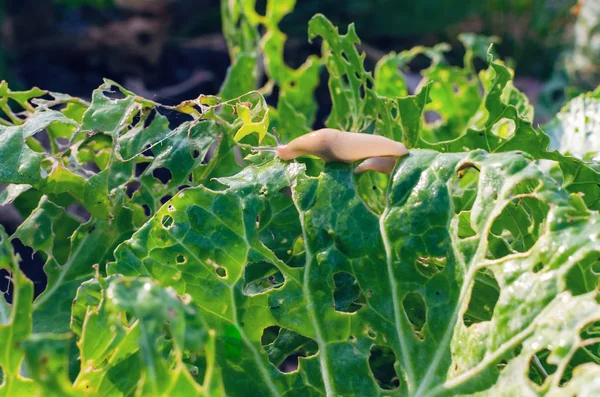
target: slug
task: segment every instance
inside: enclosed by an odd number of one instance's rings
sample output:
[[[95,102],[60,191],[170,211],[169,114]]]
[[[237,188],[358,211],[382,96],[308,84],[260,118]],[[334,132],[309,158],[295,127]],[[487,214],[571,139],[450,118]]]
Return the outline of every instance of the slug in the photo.
[[[336,161],[349,163],[368,158],[391,156],[389,160],[374,160],[364,165],[361,172],[371,169],[378,170],[377,168],[391,172],[390,163],[395,163],[395,157],[400,157],[408,154],[407,148],[401,143],[382,136],[359,133],[345,132],[329,128],[324,128],[299,137],[284,145],[280,143],[279,139],[276,134],[277,147],[261,147],[252,149],[256,151],[272,151],[283,160],[291,160],[303,155],[315,155],[327,162],[332,162]]]

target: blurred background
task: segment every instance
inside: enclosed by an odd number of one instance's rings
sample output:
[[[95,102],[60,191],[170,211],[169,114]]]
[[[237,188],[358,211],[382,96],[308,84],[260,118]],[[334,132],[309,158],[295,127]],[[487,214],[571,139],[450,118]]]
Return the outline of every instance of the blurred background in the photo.
[[[8,81],[12,89],[26,89],[33,86],[87,98],[105,77],[115,80],[138,94],[163,103],[172,104],[204,94],[217,94],[230,62],[225,41],[221,33],[220,1],[214,0],[0,0],[0,78]],[[538,122],[543,123],[561,106],[570,92],[593,89],[599,84],[600,46],[600,0],[422,0],[418,1],[368,0],[299,0],[293,13],[285,17],[280,26],[289,38],[286,44],[286,60],[290,66],[299,66],[310,53],[319,53],[319,46],[307,43],[307,21],[317,12],[323,13],[344,31],[349,23],[354,22],[365,53],[368,70],[385,52],[403,50],[418,45],[431,45],[444,41],[454,46],[449,59],[457,64],[462,61],[462,49],[456,38],[458,33],[471,32],[499,36],[498,53],[516,69],[516,86],[526,92],[536,109]],[[323,79],[323,89],[317,91],[321,103],[329,98]],[[256,0],[257,10],[263,14],[267,0]],[[423,67],[418,58],[411,65],[415,74]]]

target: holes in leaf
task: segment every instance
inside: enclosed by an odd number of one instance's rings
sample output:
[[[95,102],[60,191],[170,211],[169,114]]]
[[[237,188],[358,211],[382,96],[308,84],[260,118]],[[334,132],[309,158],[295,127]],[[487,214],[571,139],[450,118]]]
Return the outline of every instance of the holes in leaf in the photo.
[[[27,277],[33,282],[34,288],[34,298],[35,298],[44,291],[47,285],[47,275],[44,271],[43,268],[47,258],[46,254],[41,251],[34,251],[31,247],[24,245],[20,239],[15,238],[11,240],[15,254],[18,253],[21,258],[20,268]],[[65,250],[57,250],[54,259],[61,260],[66,257]],[[12,294],[14,291],[12,285],[12,276],[9,277],[10,284],[6,298],[12,300]],[[39,235],[40,231],[38,229],[36,238],[44,239],[49,237]]]
[[[424,338],[422,331],[427,319],[427,308],[423,297],[420,293],[414,292],[409,292],[404,298],[402,303],[404,310],[411,325],[414,333],[419,339],[423,340]]]
[[[539,351],[531,357],[529,364],[529,371],[528,375],[531,382],[539,386],[543,384],[547,378],[555,372],[557,368],[557,366],[547,362],[547,358],[549,357],[550,353],[549,349],[544,349]]]
[[[442,271],[445,269],[447,262],[447,257],[419,257],[415,263],[416,270],[425,277],[429,278]]]
[[[5,269],[0,269],[0,294],[2,294],[7,303],[12,304],[12,300],[13,286],[11,277],[9,271]],[[8,318],[5,320],[10,321],[10,319]],[[4,324],[2,321],[0,324]]]
[[[147,217],[151,215],[152,213],[152,212],[149,206],[145,204],[142,205],[142,206],[144,210],[144,213]]]
[[[295,239],[292,245],[292,249],[287,252],[291,255],[288,260],[286,264],[290,267],[303,267],[305,264],[305,248],[304,241],[302,237],[297,237],[299,238]]]
[[[172,227],[174,222],[173,217],[169,215],[164,215],[161,219],[161,223],[164,229],[168,229]]]
[[[457,174],[452,178],[451,189],[454,209],[456,214],[457,214],[463,211],[470,211],[472,207],[477,195],[480,172],[477,166],[472,163],[463,163],[458,167]]]
[[[495,219],[488,237],[488,248],[487,257],[493,259],[520,252],[526,252],[534,245],[543,231],[543,227],[549,208],[547,204],[533,197],[522,197],[513,200],[507,204],[500,215]]]
[[[153,176],[161,182],[161,183],[166,184],[172,179],[172,175],[169,169],[165,167],[160,167],[162,168],[157,168],[153,170]]]
[[[193,150],[192,157],[195,159],[199,157],[200,155],[200,151],[196,149],[197,150]]]
[[[366,331],[366,335],[373,340],[377,338],[377,334],[373,329],[369,328]]]
[[[436,111],[428,110],[424,112],[425,123],[430,124],[438,124],[443,122],[443,119],[441,115]]]
[[[358,186],[357,190],[360,197],[370,210],[379,215],[382,214],[386,204],[386,195],[389,179],[388,175],[372,171],[368,171],[361,174],[358,178]]]
[[[480,269],[475,276],[474,283],[468,308],[464,315],[463,320],[466,326],[473,324],[491,320],[493,312],[499,298],[500,288],[492,271],[488,269]]]
[[[70,140],[66,138],[60,137],[56,138],[55,137],[55,142],[58,147],[59,151],[63,151],[69,147],[70,145]]]
[[[148,110],[146,109],[143,110],[148,114],[146,116],[145,114],[144,125],[144,129],[149,128],[157,115],[159,114],[155,108],[153,108]]]
[[[148,167],[150,163],[149,162],[146,162],[142,163],[137,163],[135,167],[135,175],[136,177],[140,177],[145,171]]]
[[[380,345],[375,345],[371,347],[369,359],[369,367],[376,381],[381,389],[388,390],[392,390],[398,388],[400,384],[399,378],[395,370],[394,365],[396,360],[394,352],[389,347]]]
[[[51,173],[53,168],[53,164],[52,161],[45,159],[47,160],[42,160],[40,164],[40,173],[41,177],[45,179]]]
[[[267,355],[270,362],[283,373],[289,373],[297,370],[299,363],[299,357],[308,357],[314,355],[318,352],[318,346],[316,342],[310,338],[304,336],[286,328],[281,328],[277,326],[271,326],[264,329],[261,339],[261,344]]]
[[[500,371],[504,370],[508,362],[506,362],[508,361],[504,359],[502,360],[496,364],[496,368]]]
[[[187,258],[184,255],[180,254],[176,256],[176,262],[179,264],[185,264],[187,262]]]
[[[573,378],[573,371],[574,371],[581,365],[592,362],[597,364],[600,363],[600,343],[598,342],[600,335],[600,321],[593,321],[582,328],[580,335],[582,341],[579,348],[575,351],[566,367],[560,380],[558,385],[562,386]]]
[[[339,312],[352,313],[357,311],[366,304],[366,300],[354,276],[346,272],[339,272],[333,275],[334,285],[335,285],[333,293],[335,310]]]
[[[85,162],[82,166],[83,169],[93,174],[96,174],[100,172],[102,170],[101,169],[96,162],[90,161],[89,162]]]
[[[600,252],[593,251],[587,255],[569,270],[566,276],[566,281],[567,287],[573,295],[580,295],[597,289],[599,284],[600,260]]]
[[[220,267],[216,267],[215,271],[220,278],[226,278],[227,276],[227,272],[225,268],[218,266]]]
[[[142,184],[138,181],[131,181],[127,183],[125,187],[126,193],[129,198],[132,198],[136,191],[138,191],[141,185]]]
[[[32,136],[28,137],[25,142],[29,148],[37,152],[41,153],[45,152],[49,153],[51,150],[51,140],[47,129],[42,129],[37,132]]]
[[[257,0],[256,3],[255,8],[257,13],[262,16],[266,15],[267,5],[267,0]]]
[[[170,195],[167,195],[163,196],[160,200],[161,205],[163,205],[172,199],[172,196]]]
[[[67,208],[67,212],[71,215],[75,217],[84,222],[88,222],[91,217],[91,214],[86,210],[84,206],[78,203],[72,203],[74,204],[70,204]]]
[[[244,294],[249,295],[255,295],[266,291],[273,288],[278,288],[282,286],[285,280],[283,275],[272,263],[265,261],[258,261],[260,262],[248,263],[246,266],[244,272],[244,283],[242,289]]]
[[[110,99],[116,100],[118,99],[122,99],[126,98],[126,95],[117,88],[119,87],[110,87],[110,89],[103,90],[102,93],[104,96]]]
[[[516,127],[515,121],[511,119],[506,118],[502,118],[502,119],[495,123],[492,128],[492,133],[497,136],[504,139],[509,139],[513,137],[515,133]]]

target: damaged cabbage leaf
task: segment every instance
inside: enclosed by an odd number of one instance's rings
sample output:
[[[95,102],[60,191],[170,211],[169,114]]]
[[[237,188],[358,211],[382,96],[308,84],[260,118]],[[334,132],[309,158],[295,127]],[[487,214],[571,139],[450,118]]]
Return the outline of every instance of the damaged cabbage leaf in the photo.
[[[559,392],[572,370],[573,382],[579,372],[572,361],[577,350],[593,342],[580,335],[585,326],[600,320],[593,267],[600,251],[600,226],[598,214],[587,211],[577,196],[570,196],[542,172],[529,157],[514,153],[490,154],[480,151],[452,154],[416,149],[402,161],[392,177],[381,217],[370,212],[359,196],[350,165],[328,164],[319,177],[307,177],[295,163],[288,166],[276,161],[257,167],[249,167],[234,177],[219,180],[230,187],[220,192],[201,187],[180,193],[117,251],[108,273],[150,277],[182,294],[188,293],[211,328],[217,329],[217,362],[223,373],[236,374],[236,382],[223,381],[227,395],[302,393],[340,395],[441,395],[502,389],[504,381],[521,392],[538,390],[528,373],[545,350],[549,350],[548,364],[559,368],[543,378],[544,391]],[[284,186],[291,184],[295,212],[287,214],[288,222],[299,221],[305,252],[302,267],[290,267],[264,244],[260,232],[263,215]],[[289,373],[281,369],[281,348],[286,355],[304,350],[298,361],[298,370]],[[245,288],[255,277],[248,273],[260,263],[273,280]],[[357,305],[355,311],[340,303],[340,293]],[[274,328],[279,329],[280,343],[264,336]],[[355,292],[337,282],[343,279],[360,290]],[[590,280],[582,290],[577,277]],[[304,386],[301,392],[293,389],[300,381]],[[306,344],[315,345],[315,351],[305,349]]]

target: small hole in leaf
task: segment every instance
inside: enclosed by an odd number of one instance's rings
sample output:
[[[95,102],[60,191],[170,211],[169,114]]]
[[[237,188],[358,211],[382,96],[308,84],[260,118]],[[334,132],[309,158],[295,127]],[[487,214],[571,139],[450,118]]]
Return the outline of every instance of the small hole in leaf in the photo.
[[[153,176],[161,182],[161,183],[166,184],[172,179],[172,175],[169,169],[165,167],[160,167],[162,168],[157,168],[153,170]]]
[[[70,143],[70,140],[66,138],[60,137],[55,139],[55,143],[56,143],[60,151],[61,151],[69,147]]]
[[[170,195],[167,195],[163,196],[160,200],[161,205],[163,205],[172,199],[172,196]]]
[[[9,271],[5,269],[0,269],[0,294],[2,294],[7,303],[12,304],[13,285],[11,276]],[[10,321],[10,319],[6,317],[6,321]],[[0,324],[4,325],[4,322],[0,321]]]
[[[500,292],[500,287],[492,271],[485,269],[480,269],[475,276],[474,283],[468,308],[463,318],[465,326],[469,326],[472,324],[491,320],[493,312],[499,298]]]
[[[507,364],[507,361],[503,359],[496,365],[496,368],[500,371],[504,370]]]
[[[163,227],[163,228],[168,229],[172,227],[174,222],[173,217],[169,215],[164,215],[161,219],[161,223]]]
[[[279,326],[269,326],[263,330],[263,334],[261,338],[261,345],[264,346],[272,343],[276,340],[279,333],[281,329]]]
[[[540,386],[544,383],[546,379],[556,371],[557,367],[556,365],[550,364],[547,361],[548,356],[550,355],[550,351],[548,349],[544,349],[537,352],[531,357],[529,367],[529,380],[539,386]]]
[[[425,120],[426,123],[431,124],[441,123],[443,120],[442,116],[436,111],[429,110],[424,112],[424,116]]]
[[[227,272],[225,268],[221,267],[217,267],[215,270],[218,276],[222,278],[226,278],[227,276]]]
[[[366,300],[354,276],[346,272],[340,272],[333,275],[335,288],[333,293],[335,310],[339,312],[354,313],[366,304]]]
[[[256,12],[257,13],[262,16],[266,15],[267,7],[267,0],[256,0],[255,8]]]
[[[102,93],[105,97],[115,100],[118,99],[122,99],[126,98],[126,96],[123,92],[122,93],[118,87],[110,87],[110,89],[103,90]]]
[[[394,365],[396,360],[394,352],[388,346],[375,345],[371,347],[369,359],[369,366],[372,373],[380,388],[386,390],[392,390],[398,388],[400,384],[399,378],[395,370]]]
[[[48,278],[43,269],[47,259],[46,254],[41,251],[34,251],[31,247],[24,245],[22,241],[17,238],[12,238],[11,242],[14,252],[21,257],[20,268],[27,278],[33,282],[34,292],[34,299],[46,289]],[[55,252],[54,258],[60,264],[64,264],[68,258],[68,249],[60,249],[59,252]],[[9,277],[10,285],[6,298],[12,302],[12,294],[14,291],[12,285],[12,275]],[[36,237],[43,241],[51,237],[45,233],[41,234],[41,229],[36,230]]]
[[[377,335],[377,334],[374,330],[370,329],[367,329],[366,333],[368,337],[372,339],[376,339]]]
[[[187,259],[184,255],[179,254],[176,258],[177,263],[182,264],[186,263]]]
[[[598,277],[600,269],[600,252],[594,251],[586,255],[585,257],[578,261],[576,265],[571,267],[566,276],[566,281],[567,287],[574,296],[583,294],[598,289],[599,285],[599,281]]]
[[[144,120],[144,129],[150,127],[152,123],[158,114],[157,110],[154,108],[149,109],[151,110],[144,109],[144,112],[148,114]],[[132,123],[133,124],[135,125],[136,124]]]
[[[298,370],[299,358],[312,356],[318,352],[318,346],[315,341],[309,338],[288,329],[275,326],[271,326],[264,329],[261,339],[261,343],[268,357],[269,361],[283,373],[288,373]]]
[[[144,213],[146,216],[150,216],[152,212],[151,211],[150,207],[148,205],[144,204],[143,205]]]
[[[145,171],[148,167],[150,163],[148,162],[144,162],[146,163],[137,163],[135,167],[135,175],[136,177],[140,177]]]
[[[200,155],[200,151],[198,150],[194,150],[193,153],[193,158],[195,159],[199,157]]]
[[[280,288],[283,284],[285,280],[283,275],[272,263],[265,261],[259,261],[246,264],[244,272],[244,282],[242,290],[245,295],[255,295],[274,288]]]
[[[169,212],[171,212],[175,211],[175,207],[173,205],[169,205],[167,209],[168,209]]]
[[[130,198],[132,198],[132,197],[136,191],[138,191],[141,185],[139,181],[132,181],[127,183],[125,188],[127,196]]]
[[[424,336],[422,332],[424,326],[427,318],[427,308],[423,297],[420,293],[412,292],[406,295],[403,300],[403,307],[407,317],[413,329],[414,334],[420,339],[423,340]]]
[[[526,252],[537,242],[540,235],[546,231],[544,227],[549,209],[548,204],[536,198],[530,197],[515,198],[507,205],[503,209],[501,214],[496,217],[492,225],[488,238],[489,245],[486,254],[487,259],[495,259],[503,257],[507,255]],[[513,194],[522,194],[528,192],[536,187],[540,183],[537,181],[527,181],[516,186],[513,190]]]
[[[67,208],[67,212],[71,215],[84,222],[88,222],[91,217],[90,213],[86,210],[84,206],[78,203],[72,203],[74,204],[70,204]]]

